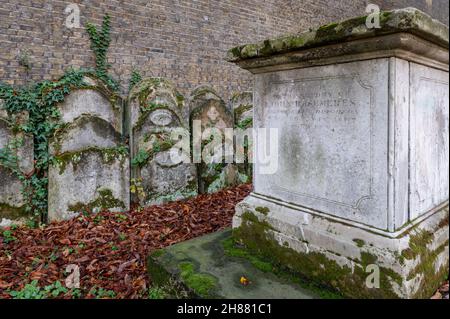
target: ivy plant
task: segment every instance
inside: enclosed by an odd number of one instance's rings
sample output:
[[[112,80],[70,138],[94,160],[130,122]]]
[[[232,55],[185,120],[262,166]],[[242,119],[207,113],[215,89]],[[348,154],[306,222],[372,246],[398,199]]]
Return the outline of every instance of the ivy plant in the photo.
[[[118,90],[119,84],[108,74],[107,51],[111,42],[110,35],[110,15],[105,15],[101,29],[98,31],[96,27],[91,24],[86,25],[91,41],[91,46],[96,56],[96,66],[95,70],[87,69],[76,70],[70,69],[57,81],[51,81],[47,80],[16,89],[10,85],[0,83],[0,98],[4,101],[3,106],[9,114],[18,114],[24,111],[28,112],[28,121],[20,127],[22,131],[32,135],[34,140],[34,170],[31,175],[23,175],[18,166],[18,159],[15,151],[18,146],[17,141],[13,141],[0,150],[0,165],[9,168],[24,184],[22,192],[26,201],[25,209],[39,221],[46,221],[48,202],[48,167],[54,160],[48,152],[49,140],[60,126],[59,122],[60,116],[57,105],[63,102],[66,96],[73,90],[90,86],[83,81],[86,75],[94,75],[101,80],[114,92]]]

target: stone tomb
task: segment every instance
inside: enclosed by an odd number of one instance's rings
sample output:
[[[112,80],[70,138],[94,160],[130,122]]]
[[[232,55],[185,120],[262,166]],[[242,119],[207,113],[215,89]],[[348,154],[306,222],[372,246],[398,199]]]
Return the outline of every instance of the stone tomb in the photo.
[[[334,288],[350,297],[429,297],[448,273],[449,121],[448,50],[448,28],[414,8],[381,13],[381,29],[367,29],[364,17],[325,26],[308,32],[230,49],[228,59],[255,74],[254,96],[254,127],[277,128],[279,133],[278,169],[273,175],[259,174],[259,163],[255,163],[254,192],[237,206],[233,223],[235,236],[255,253],[263,255],[293,271]],[[379,269],[379,280],[368,277],[372,272],[375,277]]]
[[[7,225],[12,220],[17,221],[29,216],[25,210],[26,200],[23,195],[23,184],[19,177],[25,175],[32,173],[34,166],[33,161],[34,157],[33,150],[33,137],[27,134],[19,127],[28,121],[28,113],[23,112],[13,116],[8,113],[3,106],[3,100],[0,100],[0,152],[2,156],[8,162],[0,163],[0,225]]]
[[[188,120],[189,112],[185,104],[184,98],[169,81],[161,78],[149,78],[143,80],[134,87],[129,96],[129,103],[131,122],[131,132],[132,170],[133,178],[132,182],[133,200],[144,205],[160,204],[164,202],[177,200],[197,195],[197,179],[196,166],[190,163],[178,162],[173,162],[170,153],[172,148],[176,142],[172,137],[172,131],[180,129],[184,129],[186,139],[189,140],[189,129]]]
[[[54,158],[54,162],[49,168],[49,220],[58,220],[69,219],[80,213],[88,211],[96,213],[102,210],[119,211],[126,211],[129,207],[129,159],[128,152],[122,137],[123,130],[122,125],[123,107],[121,98],[112,92],[99,80],[92,77],[85,77],[86,87],[72,91],[58,107],[61,115],[61,126],[55,133],[49,143],[49,152]]]
[[[197,163],[199,178],[199,193],[212,193],[226,187],[238,184],[238,171],[236,165],[230,163],[226,163],[225,155],[225,143],[233,143],[233,139],[226,140],[225,133],[225,129],[230,129],[234,128],[233,117],[232,113],[228,110],[224,102],[213,89],[207,86],[200,86],[191,93],[190,100],[190,108],[191,112],[190,117],[191,133],[193,140],[193,158],[195,163]],[[221,136],[214,136],[208,133],[208,129],[217,129]],[[213,139],[221,139],[222,143],[217,143],[219,144],[214,150]],[[212,163],[208,163],[205,157],[206,153],[213,155],[211,159]],[[197,129],[195,126],[195,121],[199,121],[200,125]],[[212,152],[207,152],[207,148]]]

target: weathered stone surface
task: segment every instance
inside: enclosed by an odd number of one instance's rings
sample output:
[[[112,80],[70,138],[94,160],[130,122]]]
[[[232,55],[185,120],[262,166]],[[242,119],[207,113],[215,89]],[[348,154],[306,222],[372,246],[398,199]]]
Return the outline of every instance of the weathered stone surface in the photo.
[[[357,19],[320,28],[314,32],[332,30],[332,40],[347,40],[362,35],[365,39],[333,45],[319,37],[314,53],[302,45],[294,46],[295,51],[274,55],[271,51],[261,63],[248,59],[237,63],[256,74],[254,120],[255,127],[276,128],[279,133],[278,169],[272,174],[261,174],[262,163],[255,162],[254,193],[238,206],[234,222],[236,237],[257,253],[270,257],[304,275],[328,284],[352,297],[429,297],[448,271],[448,206],[449,190],[448,163],[449,159],[448,138],[448,47],[448,30],[415,10],[391,12],[383,17],[385,24],[381,31],[367,31]],[[368,289],[366,268],[375,264],[381,272],[381,289]],[[340,46],[339,59],[330,59],[334,46]],[[317,52],[329,52],[324,62],[319,59]],[[365,45],[371,48],[370,52],[362,50]],[[430,53],[420,54],[427,46]]]
[[[387,126],[388,110],[385,105],[388,98],[388,88],[387,84],[389,63],[387,59],[362,62],[355,62],[341,65],[295,70],[259,75],[255,83],[256,98],[255,127],[277,128],[279,133],[279,158],[278,169],[275,174],[267,175],[257,174],[255,178],[255,192],[272,196],[329,214],[345,218],[382,229],[387,229],[387,197],[386,186],[388,179],[385,171],[387,166]]]
[[[51,167],[49,171],[49,216],[50,220],[61,220],[73,218],[82,212],[91,212],[95,213],[100,211],[107,210],[115,212],[126,211],[129,207],[129,199],[128,153],[106,153],[104,149],[91,149],[81,153],[73,153],[72,158],[62,158],[61,162]],[[60,160],[59,156],[56,161]]]
[[[236,206],[236,214],[233,220],[234,238],[245,245],[250,253],[267,261],[280,265],[289,271],[310,279],[327,287],[335,289],[345,296],[357,298],[430,298],[440,284],[448,274],[449,238],[448,220],[449,216],[448,205],[438,207],[434,213],[420,223],[411,225],[399,232],[389,233],[360,228],[348,221],[341,222],[307,210],[301,210],[296,206],[288,205],[284,202],[255,194],[248,197]],[[374,271],[372,267],[378,267],[380,276],[380,288],[371,288],[366,285],[366,280]]]
[[[411,219],[418,217],[449,198],[449,179],[448,174],[449,168],[449,73],[412,63],[410,67],[411,86],[410,109],[411,154],[410,206]]]
[[[147,78],[136,85],[130,93],[129,100],[131,128],[132,162],[134,201],[147,205],[186,198],[197,194],[197,177],[196,168],[194,164],[173,161],[170,154],[172,148],[177,142],[171,135],[175,130],[183,129],[189,141],[188,110],[183,97],[168,80],[157,78]]]
[[[155,252],[148,258],[148,271],[154,285],[166,287],[175,279],[184,286],[185,290],[194,297],[198,298],[243,299],[314,299],[319,297],[320,291],[313,291],[289,280],[291,278],[282,278],[267,270],[272,266],[266,263],[254,264],[244,258],[239,258],[231,254],[228,250],[231,243],[231,230],[227,230],[210,234],[177,244]],[[195,282],[187,271],[192,269],[192,274],[204,280]],[[249,285],[244,285],[240,281],[243,276],[249,281]]]
[[[271,39],[258,43],[245,45],[231,49],[228,53],[227,60],[231,62],[237,62],[241,60],[264,57],[292,51],[298,51],[310,48],[323,46],[334,43],[366,38],[394,33],[398,33],[403,32],[415,34],[429,41],[447,48],[449,41],[449,35],[448,28],[445,24],[433,19],[426,14],[414,8],[380,12],[380,28],[368,28],[366,25],[367,16],[358,17],[343,21],[322,26],[303,33]]]
[[[253,92],[243,92],[234,94],[231,100],[231,107],[234,114],[235,128],[238,134],[241,129],[242,135],[247,130],[251,130],[253,127]],[[252,180],[253,170],[253,162],[251,158],[253,149],[252,142],[252,132],[247,137],[247,141],[239,139],[235,139],[235,143],[236,153],[239,152],[244,155],[244,163],[236,163],[238,170],[241,175],[241,180],[245,182],[249,182]]]
[[[193,146],[194,152],[198,151],[198,155],[202,154],[201,158],[194,155],[194,160],[197,164],[199,177],[199,193],[208,193],[215,192],[223,188],[238,184],[237,174],[231,175],[228,175],[228,171],[233,174],[235,168],[229,167],[234,165],[226,161],[225,146],[226,141],[225,136],[225,130],[234,128],[233,114],[228,110],[224,102],[213,89],[207,86],[200,86],[191,93],[190,100],[190,107],[191,113],[190,117],[191,123],[191,133],[193,137]],[[204,153],[207,146],[210,151],[211,158],[208,163]],[[212,130],[208,135],[208,129],[216,130],[217,136],[213,137],[214,133]],[[200,124],[197,129],[195,126],[196,122]],[[213,143],[215,139],[218,143]],[[237,177],[232,179],[234,175]]]
[[[20,125],[25,123],[28,117],[28,113],[21,113],[14,116],[10,116],[3,107],[3,101],[0,99],[0,222],[7,225],[7,220],[19,220],[28,216],[25,210],[26,200],[23,195],[23,184],[19,177],[30,173],[33,169],[33,138],[20,129]]]
[[[50,141],[49,150],[54,159],[49,168],[49,210],[48,215],[50,220],[59,220],[71,218],[82,212],[97,212],[101,210],[120,211],[129,209],[129,159],[128,152],[122,137],[122,102],[116,94],[107,90],[105,86],[98,79],[88,77],[84,80],[90,88],[72,91],[58,107],[61,114],[61,125]]]

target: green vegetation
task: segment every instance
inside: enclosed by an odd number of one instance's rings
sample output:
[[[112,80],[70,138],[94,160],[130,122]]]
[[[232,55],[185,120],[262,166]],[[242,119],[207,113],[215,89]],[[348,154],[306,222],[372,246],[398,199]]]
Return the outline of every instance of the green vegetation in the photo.
[[[30,283],[25,285],[24,288],[18,291],[10,291],[8,292],[13,299],[41,299],[56,298],[61,296],[65,296],[69,295],[73,298],[79,297],[80,293],[78,289],[69,289],[63,286],[59,280],[54,283],[44,287],[40,287],[37,280],[35,280]]]
[[[107,53],[111,42],[110,33],[111,25],[110,21],[110,17],[107,13],[103,18],[103,22],[99,31],[91,22],[86,25],[86,29],[89,35],[91,42],[91,48],[94,52],[96,61],[95,75],[106,83],[112,88],[116,91],[119,87],[118,83],[108,74],[108,69],[110,68],[110,64],[107,61]]]
[[[99,196],[95,200],[91,202],[86,204],[81,202],[74,205],[69,205],[69,211],[81,213],[86,212],[91,212],[96,209],[100,211],[105,211],[114,208],[120,208],[125,209],[125,204],[120,200],[114,197],[113,192],[109,189],[98,189]]]
[[[100,32],[90,23],[87,28],[91,39],[91,45],[96,57],[96,70],[78,70],[70,69],[57,81],[44,81],[20,88],[13,88],[12,86],[0,83],[0,99],[4,100],[4,107],[8,114],[18,114],[25,111],[29,114],[28,121],[16,128],[24,133],[32,135],[34,140],[34,155],[35,165],[33,173],[29,176],[21,172],[18,166],[15,150],[16,146],[14,142],[7,147],[0,150],[0,165],[8,168],[19,178],[23,185],[22,193],[26,201],[25,211],[33,215],[36,221],[46,221],[48,202],[48,171],[49,165],[53,160],[48,152],[49,140],[61,125],[59,121],[60,115],[57,105],[63,102],[65,98],[72,90],[90,87],[84,80],[85,76],[95,76],[105,82],[106,86],[114,92],[118,90],[118,85],[107,73],[108,67],[106,55],[110,42],[110,17],[106,14]]]
[[[193,264],[189,262],[184,262],[179,264],[179,268],[181,272],[180,276],[187,287],[193,290],[197,294],[202,297],[206,298],[212,296],[213,291],[217,284],[217,279],[211,275],[203,274],[195,272],[195,268]]]
[[[133,70],[131,74],[131,76],[129,86],[129,91],[131,91],[133,87],[139,83],[142,79],[142,77],[138,70]]]
[[[7,244],[11,242],[13,242],[17,240],[17,238],[13,236],[13,231],[11,230],[6,230],[2,232],[1,237],[3,242]]]

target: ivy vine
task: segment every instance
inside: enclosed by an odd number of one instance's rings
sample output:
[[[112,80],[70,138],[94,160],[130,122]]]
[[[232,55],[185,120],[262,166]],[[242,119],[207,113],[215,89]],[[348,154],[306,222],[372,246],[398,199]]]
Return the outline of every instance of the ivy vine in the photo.
[[[91,48],[95,55],[96,66],[95,71],[96,76],[104,81],[110,87],[116,92],[119,88],[119,84],[109,75],[108,71],[111,65],[107,62],[107,54],[111,41],[110,33],[111,25],[110,21],[110,17],[107,13],[103,18],[102,27],[98,30],[96,26],[91,23],[87,23],[86,28],[87,32],[89,35],[91,43]]]
[[[60,126],[60,115],[57,105],[63,102],[66,96],[74,89],[89,87],[83,80],[86,75],[94,75],[105,82],[110,89],[115,92],[119,89],[119,85],[108,73],[109,66],[106,57],[110,42],[110,17],[105,15],[102,26],[99,32],[92,24],[88,24],[87,29],[91,39],[91,46],[94,51],[96,59],[96,66],[95,70],[87,69],[78,70],[70,69],[57,81],[46,80],[26,87],[15,88],[10,85],[0,83],[0,97],[4,102],[3,107],[9,115],[26,111],[29,115],[27,123],[21,124],[18,129],[33,136],[34,142],[34,171],[29,175],[25,175],[19,168],[17,154],[20,141],[13,140],[4,148],[0,149],[0,165],[7,168],[21,180],[23,184],[22,193],[26,201],[25,210],[34,216],[37,221],[46,221],[48,204],[48,167],[56,160],[48,153],[49,140]]]
[[[130,92],[132,88],[142,80],[142,77],[138,70],[133,70],[131,74],[131,76],[129,86],[129,90]]]
[[[8,168],[22,181],[23,186],[22,192],[26,201],[26,205],[25,210],[33,215],[36,219],[45,220],[47,209],[48,168],[51,160],[48,150],[48,141],[58,127],[59,113],[56,105],[64,101],[64,98],[72,89],[84,86],[83,79],[86,72],[82,71],[69,70],[60,80],[55,82],[49,81],[44,81],[29,87],[16,89],[8,85],[0,85],[0,98],[4,100],[4,107],[9,114],[19,113],[25,111],[29,113],[29,120],[19,128],[24,132],[32,135],[34,140],[34,171],[29,177],[21,172],[18,166],[18,161],[14,161],[17,145],[7,147],[3,149],[3,155],[0,159],[0,164]]]

